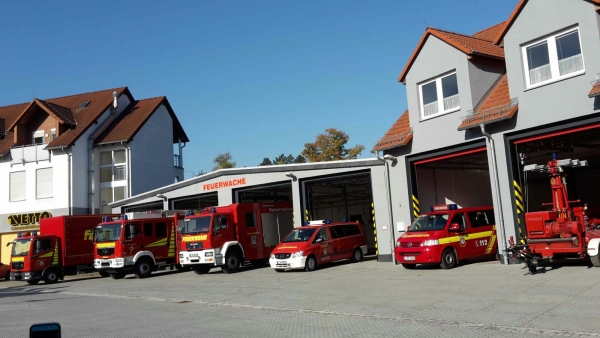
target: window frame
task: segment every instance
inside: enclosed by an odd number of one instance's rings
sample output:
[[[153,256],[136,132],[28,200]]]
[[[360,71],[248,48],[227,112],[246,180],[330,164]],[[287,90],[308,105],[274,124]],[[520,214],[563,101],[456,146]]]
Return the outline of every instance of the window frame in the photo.
[[[422,121],[458,111],[461,109],[460,100],[460,89],[458,92],[459,102],[459,106],[451,108],[447,110],[444,109],[444,97],[442,83],[442,79],[456,74],[456,84],[458,90],[458,78],[456,69],[452,71],[445,73],[434,78],[423,82],[418,84],[419,104],[421,120]],[[438,107],[438,112],[427,116],[425,116],[423,89],[423,87],[434,82],[436,85],[436,91]]]
[[[100,200],[100,209],[102,213],[108,212],[110,214],[111,210],[108,206],[108,204],[115,202],[115,188],[124,188],[124,199],[129,197],[128,181],[129,183],[128,161],[127,150],[118,148],[104,151],[99,151],[98,155],[99,191],[103,189],[111,189],[111,195],[112,201],[104,204],[101,197]],[[102,170],[110,167],[111,175],[111,180],[107,182],[102,182]],[[116,167],[122,167],[124,170],[124,179],[119,180],[115,180]],[[102,153],[110,153],[110,157],[111,161],[110,164],[102,164]],[[116,162],[115,152],[124,152],[124,162]]]
[[[522,59],[525,83],[525,90],[532,89],[580,75],[585,74],[586,70],[583,48],[582,44],[580,27],[576,26],[558,31],[552,34],[521,45],[521,55]],[[561,76],[560,74],[556,40],[559,37],[572,33],[573,32],[577,32],[583,67],[581,70],[569,73]],[[540,44],[546,42],[548,49],[548,54],[551,74],[551,78],[534,84],[530,84],[530,78],[529,61],[527,53],[527,48]]]

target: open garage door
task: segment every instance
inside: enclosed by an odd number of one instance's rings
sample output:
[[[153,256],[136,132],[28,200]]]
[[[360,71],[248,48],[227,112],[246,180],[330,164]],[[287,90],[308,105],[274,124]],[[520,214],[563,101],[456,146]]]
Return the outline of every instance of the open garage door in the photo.
[[[429,211],[431,206],[445,204],[456,204],[462,208],[468,207],[489,206],[493,205],[493,201],[486,146],[476,146],[466,150],[442,153],[429,157],[412,160],[411,171],[413,210],[413,217],[417,217],[421,213]]]
[[[337,222],[345,220],[353,222],[360,222],[363,226],[366,235],[369,252],[374,254],[376,252],[375,237],[372,218],[372,207],[373,201],[371,176],[370,171],[362,171],[358,173],[325,176],[302,181],[303,197],[303,202],[305,217],[309,220],[323,220],[328,219],[333,222]]]
[[[278,183],[265,185],[255,186],[247,188],[237,189],[233,190],[234,196],[234,200],[237,203],[271,202],[293,202],[292,191],[292,186],[290,181]]]
[[[218,200],[218,193],[210,193],[208,194],[202,194],[174,199],[171,201],[172,209],[177,210],[192,210],[196,213],[198,213],[205,208],[219,205]]]

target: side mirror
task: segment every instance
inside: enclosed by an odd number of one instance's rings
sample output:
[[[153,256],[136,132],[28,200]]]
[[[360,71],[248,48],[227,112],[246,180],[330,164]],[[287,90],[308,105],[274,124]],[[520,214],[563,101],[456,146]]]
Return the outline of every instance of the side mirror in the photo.
[[[320,243],[324,241],[324,239],[323,238],[319,238],[315,240],[315,243]]]
[[[7,247],[11,245],[15,243],[13,242],[7,242],[6,247]]]
[[[184,229],[184,227],[185,226],[181,225],[177,227],[177,231],[178,233],[182,233]]]
[[[452,223],[450,226],[450,231],[454,231],[456,232],[461,230],[460,227],[461,226],[457,223]]]

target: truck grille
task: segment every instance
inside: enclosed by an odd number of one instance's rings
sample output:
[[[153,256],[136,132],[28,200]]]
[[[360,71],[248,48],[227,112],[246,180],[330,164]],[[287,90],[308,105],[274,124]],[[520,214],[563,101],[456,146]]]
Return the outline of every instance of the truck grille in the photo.
[[[282,254],[275,254],[275,258],[278,259],[286,259],[290,258],[291,254],[289,253],[286,253]]]
[[[12,263],[11,268],[14,269],[23,269],[24,267],[24,262],[14,262],[16,263]]]
[[[114,248],[98,248],[97,250],[97,254],[100,256],[104,256],[113,255],[114,253]]]
[[[420,247],[422,243],[423,242],[401,242],[401,247],[405,248],[416,247]]]
[[[186,245],[186,249],[191,250],[199,250],[203,248],[203,243],[201,242],[194,242],[192,243],[187,243]]]

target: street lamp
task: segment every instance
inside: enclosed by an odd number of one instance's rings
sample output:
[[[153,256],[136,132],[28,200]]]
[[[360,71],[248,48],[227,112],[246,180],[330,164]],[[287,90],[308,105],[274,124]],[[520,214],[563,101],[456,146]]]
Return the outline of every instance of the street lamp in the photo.
[[[394,224],[392,207],[391,190],[390,175],[389,166],[389,162],[393,163],[397,163],[397,158],[391,154],[387,154],[382,157],[380,157],[378,152],[376,152],[376,156],[378,160],[382,161],[385,165],[386,186],[386,190],[387,194],[389,215],[390,229],[390,241],[392,261],[393,264],[396,265],[396,261],[394,252],[395,244],[394,246],[395,236],[395,229]]]

